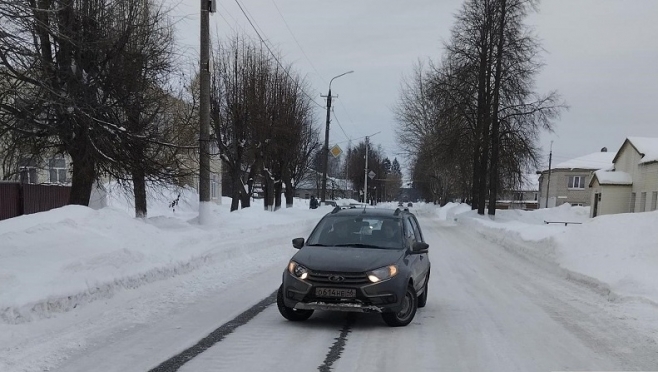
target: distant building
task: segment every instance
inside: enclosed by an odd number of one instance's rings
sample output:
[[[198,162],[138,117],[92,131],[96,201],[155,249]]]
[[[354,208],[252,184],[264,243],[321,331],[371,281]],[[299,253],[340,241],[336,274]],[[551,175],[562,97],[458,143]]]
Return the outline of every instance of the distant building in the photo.
[[[505,190],[503,194],[497,202],[496,209],[521,209],[526,210],[533,209],[537,209],[539,204],[539,174],[528,174],[524,176],[523,183],[519,187],[509,190]]]
[[[658,138],[634,137],[628,137],[624,142],[612,160],[613,164],[612,168],[595,171],[588,186],[593,190],[590,202],[592,206],[590,213],[591,217],[608,214],[653,211],[657,209],[658,199]]]
[[[611,169],[613,165],[612,162],[616,154],[608,152],[605,147],[601,151],[569,160],[555,165],[550,171],[550,185],[549,182],[549,169],[541,170],[539,178],[539,208],[559,206],[566,203],[576,206],[587,206],[591,205],[592,197],[592,191],[589,185],[595,171],[603,169]]]

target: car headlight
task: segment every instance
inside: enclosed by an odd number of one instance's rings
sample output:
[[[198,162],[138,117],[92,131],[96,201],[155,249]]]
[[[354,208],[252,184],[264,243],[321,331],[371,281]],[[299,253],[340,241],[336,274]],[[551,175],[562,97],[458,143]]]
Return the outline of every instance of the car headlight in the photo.
[[[398,270],[396,265],[391,265],[373,270],[367,273],[368,278],[371,282],[376,283],[393,277],[397,274]]]
[[[300,279],[306,279],[308,275],[308,269],[294,261],[290,261],[288,268],[289,272],[294,276]]]

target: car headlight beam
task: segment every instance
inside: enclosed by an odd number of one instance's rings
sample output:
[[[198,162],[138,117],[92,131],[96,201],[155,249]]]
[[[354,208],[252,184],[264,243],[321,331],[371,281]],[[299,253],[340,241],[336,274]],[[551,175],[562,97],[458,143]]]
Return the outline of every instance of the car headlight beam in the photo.
[[[373,270],[367,273],[368,278],[371,282],[376,283],[385,280],[389,279],[397,275],[398,270],[396,265],[390,265],[377,269]]]
[[[308,269],[294,261],[290,261],[289,266],[288,264],[288,269],[291,274],[297,278],[302,279],[302,280],[307,278],[308,276]]]

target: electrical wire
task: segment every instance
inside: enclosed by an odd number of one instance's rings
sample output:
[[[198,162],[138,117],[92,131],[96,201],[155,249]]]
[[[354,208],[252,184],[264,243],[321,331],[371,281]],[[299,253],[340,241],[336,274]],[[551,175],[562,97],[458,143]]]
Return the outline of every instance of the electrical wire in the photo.
[[[326,81],[318,71],[308,56],[305,52],[298,40],[295,36],[284,17],[276,3],[275,0],[271,0],[276,9],[283,21],[286,27],[299,48],[304,56],[318,76],[320,77],[325,84],[327,84]]]
[[[258,37],[265,46],[277,63],[282,69],[290,79],[295,80],[294,79],[283,65],[272,51],[268,44],[261,35],[243,7],[239,0],[235,0],[236,3],[254,31],[255,31]],[[315,101],[309,94],[302,90],[302,93],[312,102],[317,106],[324,109],[324,107]]]

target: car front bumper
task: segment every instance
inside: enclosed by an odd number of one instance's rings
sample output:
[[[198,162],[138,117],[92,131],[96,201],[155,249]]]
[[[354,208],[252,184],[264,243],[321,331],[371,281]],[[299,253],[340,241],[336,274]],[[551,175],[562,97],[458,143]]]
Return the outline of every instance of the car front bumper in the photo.
[[[372,313],[391,312],[399,312],[407,285],[407,280],[400,275],[377,283],[341,284],[318,283],[307,280],[302,280],[295,277],[286,270],[283,275],[283,286],[284,302],[287,307],[302,310],[315,310]],[[319,297],[315,295],[317,288],[329,288],[327,287],[339,289],[354,289],[356,293],[355,298],[331,298]]]

